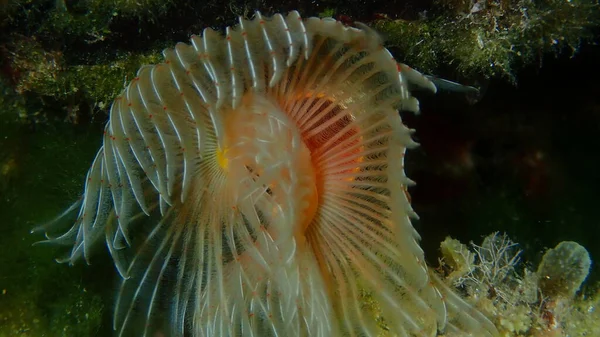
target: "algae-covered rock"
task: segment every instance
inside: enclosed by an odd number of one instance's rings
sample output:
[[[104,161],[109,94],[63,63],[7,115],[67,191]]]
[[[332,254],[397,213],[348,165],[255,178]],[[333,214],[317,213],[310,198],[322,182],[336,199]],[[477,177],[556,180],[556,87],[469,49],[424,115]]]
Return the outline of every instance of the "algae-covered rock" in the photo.
[[[443,258],[444,265],[450,269],[446,279],[451,282],[454,283],[473,271],[474,265],[475,254],[469,250],[467,246],[459,241],[450,237],[448,237],[441,243],[440,248]]]
[[[540,57],[545,54],[565,52],[575,54],[582,43],[594,39],[594,29],[600,21],[597,1],[589,0],[562,1],[558,0],[536,1],[523,0],[491,1],[438,0],[434,2],[430,12],[423,14],[419,20],[379,20],[375,27],[386,36],[388,44],[399,49],[404,55],[404,60],[422,71],[434,73],[441,64],[453,64],[461,74],[468,76],[504,77],[515,83],[518,70],[521,66],[540,61]]]

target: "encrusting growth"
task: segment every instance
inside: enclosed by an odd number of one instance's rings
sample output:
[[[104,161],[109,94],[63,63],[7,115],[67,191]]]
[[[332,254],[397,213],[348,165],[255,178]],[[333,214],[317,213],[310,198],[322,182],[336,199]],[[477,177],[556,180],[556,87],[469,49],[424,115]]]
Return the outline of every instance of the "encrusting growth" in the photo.
[[[404,150],[415,145],[397,110],[418,111],[418,102],[409,92],[417,86],[434,91],[436,85],[416,71],[395,61],[375,32],[365,26],[347,27],[333,19],[301,18],[297,12],[265,18],[258,12],[253,20],[240,19],[238,26],[227,27],[224,36],[210,29],[191,39],[191,45],[181,43],[164,51],[165,63],[140,68],[137,76],[113,102],[102,145],[89,171],[83,197],[64,214],[80,209],[75,224],[61,236],[51,237],[46,242],[73,244],[73,250],[63,261],[72,263],[81,258],[88,259],[94,245],[104,240],[123,279],[114,314],[114,328],[120,336],[149,335],[157,331],[174,336],[375,336],[382,332],[382,323],[391,336],[434,336],[439,330],[458,335],[496,335],[493,325],[429,273],[410,216],[414,215],[404,190],[412,183],[403,172]],[[56,220],[42,229],[55,232],[60,229]],[[375,309],[366,310],[365,295],[375,303]],[[160,318],[165,311],[171,313],[165,323]]]

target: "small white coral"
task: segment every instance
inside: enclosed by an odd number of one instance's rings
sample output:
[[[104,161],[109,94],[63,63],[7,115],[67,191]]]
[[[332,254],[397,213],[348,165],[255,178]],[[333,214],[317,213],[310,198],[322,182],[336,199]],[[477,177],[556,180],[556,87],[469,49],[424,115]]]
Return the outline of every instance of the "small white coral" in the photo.
[[[486,237],[481,245],[471,244],[474,253],[467,251],[459,246],[455,245],[455,256],[462,256],[462,260],[463,266],[457,267],[464,275],[453,280],[455,286],[465,286],[468,293],[472,296],[482,297],[489,296],[493,298],[500,298],[503,302],[510,303],[514,302],[511,295],[507,292],[507,278],[511,281],[519,279],[509,277],[515,274],[515,266],[519,263],[521,250],[517,249],[517,244],[510,239],[506,234],[499,234],[499,232],[494,232]]]

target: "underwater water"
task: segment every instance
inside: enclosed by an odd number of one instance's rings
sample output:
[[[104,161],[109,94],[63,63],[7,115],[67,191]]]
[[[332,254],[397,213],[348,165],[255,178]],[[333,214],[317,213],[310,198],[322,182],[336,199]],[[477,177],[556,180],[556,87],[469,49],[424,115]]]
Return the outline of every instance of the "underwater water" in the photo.
[[[459,78],[482,88],[482,97],[475,103],[459,93],[416,93],[421,105],[421,114],[401,113],[405,124],[417,130],[413,138],[422,146],[408,152],[406,159],[406,174],[418,184],[408,190],[412,204],[420,219],[414,222],[429,264],[435,269],[441,256],[439,245],[448,235],[465,243],[482,241],[485,236],[497,231],[506,233],[522,249],[521,262],[535,270],[546,250],[563,241],[574,241],[587,248],[593,264],[582,292],[593,295],[600,279],[600,254],[597,203],[600,198],[600,84],[594,74],[599,72],[600,47],[585,45],[575,55],[545,56],[542,63],[529,64],[518,71],[516,86],[503,78]],[[3,50],[0,108],[0,289],[0,336],[112,336],[112,310],[119,283],[119,277],[104,247],[95,252],[88,266],[82,261],[72,266],[53,262],[70,248],[33,244],[44,237],[30,233],[33,228],[55,217],[80,196],[86,173],[101,143],[108,104],[88,104],[94,99],[82,94],[63,95],[43,88],[37,82],[24,89],[9,52],[28,30],[23,24],[20,31],[2,35]],[[63,51],[82,64],[94,53],[110,53],[111,45],[82,47],[84,56],[76,57],[78,45],[74,44]],[[40,35],[38,41],[53,41],[51,37]],[[31,14],[40,16],[50,5]],[[43,62],[52,62],[52,55],[44,55]],[[130,71],[136,67],[128,64],[120,69]],[[161,40],[156,49],[169,44]],[[204,26],[189,26],[197,32]],[[52,48],[41,43],[40,50]],[[457,73],[449,70],[448,77]]]

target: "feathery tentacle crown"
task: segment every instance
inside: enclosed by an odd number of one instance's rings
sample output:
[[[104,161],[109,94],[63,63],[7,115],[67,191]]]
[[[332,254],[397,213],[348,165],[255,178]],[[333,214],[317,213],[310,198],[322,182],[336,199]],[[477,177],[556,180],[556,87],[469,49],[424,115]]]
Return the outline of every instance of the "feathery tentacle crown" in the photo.
[[[174,336],[376,336],[384,326],[394,336],[433,336],[441,328],[451,332],[467,331],[482,336],[496,333],[492,325],[427,271],[417,233],[408,218],[413,214],[404,189],[412,183],[403,172],[404,150],[415,145],[397,110],[418,111],[418,103],[408,90],[416,86],[436,91],[434,84],[415,70],[396,62],[375,33],[366,26],[348,27],[332,19],[301,18],[297,12],[265,18],[258,11],[253,21],[240,18],[238,26],[227,27],[224,36],[210,29],[191,39],[191,45],[182,43],[164,51],[165,63],[145,67],[114,101],[104,135],[104,142],[90,168],[82,198],[64,214],[80,208],[76,223],[63,234],[47,241],[74,245],[65,262],[87,259],[94,244],[104,240],[123,279],[114,314],[114,328],[119,336],[149,335],[156,330]],[[45,227],[56,232],[55,223]]]

